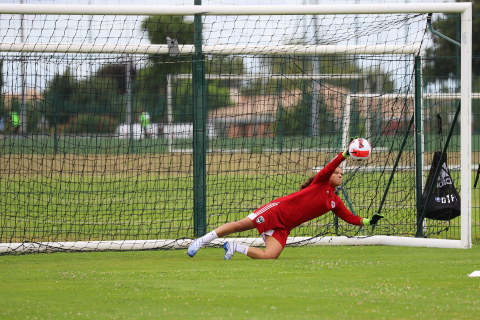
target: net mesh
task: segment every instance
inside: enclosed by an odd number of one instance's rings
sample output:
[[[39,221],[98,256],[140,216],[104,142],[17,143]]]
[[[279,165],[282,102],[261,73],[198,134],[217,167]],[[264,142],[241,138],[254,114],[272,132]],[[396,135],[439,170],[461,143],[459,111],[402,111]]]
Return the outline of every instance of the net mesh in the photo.
[[[303,244],[306,237],[342,235],[351,236],[380,234],[412,237],[417,231],[415,134],[409,125],[415,110],[414,56],[410,54],[351,54],[309,55],[281,54],[286,45],[314,46],[319,45],[429,45],[431,40],[425,31],[426,15],[412,14],[390,15],[271,16],[207,16],[202,18],[204,44],[208,46],[276,46],[266,52],[255,54],[205,53],[199,61],[205,65],[206,139],[205,155],[194,154],[194,122],[198,113],[192,65],[197,58],[190,54],[100,53],[59,52],[41,49],[43,44],[92,45],[113,45],[115,49],[167,43],[166,37],[178,40],[180,47],[193,44],[193,20],[188,17],[24,15],[22,37],[18,15],[0,15],[2,30],[0,38],[2,70],[0,165],[0,243],[76,242],[150,240],[194,238],[196,234],[194,214],[196,158],[205,156],[206,201],[206,230],[211,230],[225,223],[242,219],[262,205],[298,190],[299,186],[346,147],[347,137],[358,135],[368,139],[373,147],[373,155],[365,162],[346,161],[344,189],[337,192],[350,210],[365,218],[381,210],[385,217],[376,228],[362,228],[349,225],[330,213],[299,226],[290,233],[292,244]],[[434,119],[438,112],[444,116],[444,133],[450,125],[458,82],[451,74],[446,80],[447,87],[430,82],[424,86],[424,136],[422,147],[424,165],[428,166],[439,139]],[[429,237],[455,238],[459,233],[459,222],[427,221],[422,232]],[[457,130],[450,143],[448,164],[458,187],[459,183],[459,134]],[[21,43],[37,44],[35,49],[21,52],[7,49]],[[259,233],[254,230],[231,236],[241,238],[257,238]],[[387,184],[400,151],[398,166],[388,189]],[[422,80],[434,74],[426,62]],[[13,111],[23,121],[17,126],[10,120]],[[445,63],[455,64],[458,60],[445,58]]]

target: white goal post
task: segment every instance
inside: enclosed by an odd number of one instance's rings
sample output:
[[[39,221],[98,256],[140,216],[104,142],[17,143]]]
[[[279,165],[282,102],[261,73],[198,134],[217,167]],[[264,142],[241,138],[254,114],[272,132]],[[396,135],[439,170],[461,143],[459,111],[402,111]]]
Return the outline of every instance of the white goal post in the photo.
[[[8,14],[41,15],[51,14],[58,15],[187,15],[289,15],[372,14],[443,13],[461,13],[461,124],[469,124],[472,116],[471,90],[472,64],[472,4],[468,2],[461,3],[448,3],[341,5],[305,5],[301,6],[283,5],[237,6],[161,6],[89,5],[62,5],[0,4],[0,15]],[[461,132],[461,180],[461,240],[445,240],[397,237],[393,236],[297,238],[296,242],[307,242],[313,245],[360,245],[364,244],[453,248],[472,248],[472,242],[472,140],[471,125],[461,125]],[[204,53],[221,54],[315,55],[330,54],[411,54],[420,55],[422,49],[419,44],[405,45],[287,45],[279,46],[232,46],[231,45],[204,45],[202,49]],[[39,252],[58,249],[83,250],[118,250],[176,248],[184,248],[191,244],[190,240],[135,240],[130,241],[54,242],[30,243],[0,243],[0,254],[19,250]],[[59,44],[43,43],[0,43],[0,52],[79,53],[106,53],[145,54],[168,53],[168,45],[132,45],[124,44],[112,45],[68,43]],[[185,54],[196,53],[193,45],[179,45],[180,53]],[[261,240],[240,238],[235,241],[255,245],[262,245]]]

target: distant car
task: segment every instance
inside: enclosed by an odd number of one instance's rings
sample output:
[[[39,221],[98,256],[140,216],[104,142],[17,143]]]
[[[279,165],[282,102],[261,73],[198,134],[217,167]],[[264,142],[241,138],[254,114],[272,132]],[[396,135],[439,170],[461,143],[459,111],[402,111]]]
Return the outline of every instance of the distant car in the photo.
[[[170,131],[170,127],[173,135],[173,139],[186,139],[193,138],[193,132],[194,132],[192,123],[173,124],[170,126],[167,124],[164,123],[160,125],[163,130],[163,135],[168,135]],[[217,137],[215,129],[213,125],[207,124],[207,136],[210,138]]]

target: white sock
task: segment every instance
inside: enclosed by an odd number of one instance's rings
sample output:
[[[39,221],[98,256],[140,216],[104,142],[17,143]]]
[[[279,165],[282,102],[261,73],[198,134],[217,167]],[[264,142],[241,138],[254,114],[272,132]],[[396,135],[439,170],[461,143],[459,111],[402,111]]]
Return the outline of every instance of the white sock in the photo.
[[[245,255],[247,255],[249,247],[244,245],[238,244],[237,243],[236,250],[234,251],[241,253]]]
[[[201,238],[201,239],[203,243],[207,243],[213,240],[218,238],[218,237],[214,229],[213,231],[212,231]]]

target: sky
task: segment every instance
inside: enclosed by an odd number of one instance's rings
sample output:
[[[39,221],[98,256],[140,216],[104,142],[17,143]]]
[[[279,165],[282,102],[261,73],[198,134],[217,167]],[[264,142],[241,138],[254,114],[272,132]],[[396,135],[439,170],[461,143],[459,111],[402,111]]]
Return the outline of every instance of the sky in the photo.
[[[429,42],[429,36],[424,36],[425,21],[423,16],[417,19],[412,18],[408,25],[402,25],[403,15],[397,15],[390,20],[385,21],[383,16],[347,17],[319,16],[317,22],[310,16],[236,16],[222,17],[206,16],[203,21],[204,25],[204,40],[206,45],[226,44],[249,45],[267,45],[286,44],[292,41],[301,41],[310,46],[318,42],[322,44],[401,44],[422,42],[425,49]],[[146,17],[106,16],[58,16],[26,15],[23,24],[24,43],[82,43],[111,44],[133,44],[150,45],[149,41],[140,27],[142,20]],[[77,77],[84,77],[100,66],[105,59],[122,60],[119,56],[115,58],[97,55],[94,64],[88,55],[70,55],[60,59],[30,54],[26,68],[25,82],[28,87],[44,88],[55,73],[61,72],[69,67]],[[51,0],[23,0],[23,4],[40,4],[145,5],[193,5],[194,1],[174,0],[155,1],[151,0]],[[230,0],[228,1],[202,1],[203,5],[271,5],[334,4],[331,0]],[[0,42],[4,43],[21,42],[20,15],[0,14]],[[17,92],[21,85],[21,70],[18,56],[8,54],[4,68],[4,92]],[[335,0],[335,4],[358,4],[405,3],[408,1],[346,0]],[[258,70],[258,65],[246,59],[247,66],[254,72]],[[14,1],[0,0],[0,4],[20,4],[20,0]],[[144,57],[136,56],[139,64],[146,63]],[[409,3],[428,2],[445,2],[443,1],[409,1]],[[401,66],[388,66],[395,70]],[[318,39],[314,36],[317,29]],[[356,24],[358,28],[350,28]],[[316,29],[315,22],[320,26]],[[3,51],[0,55],[7,56]]]

